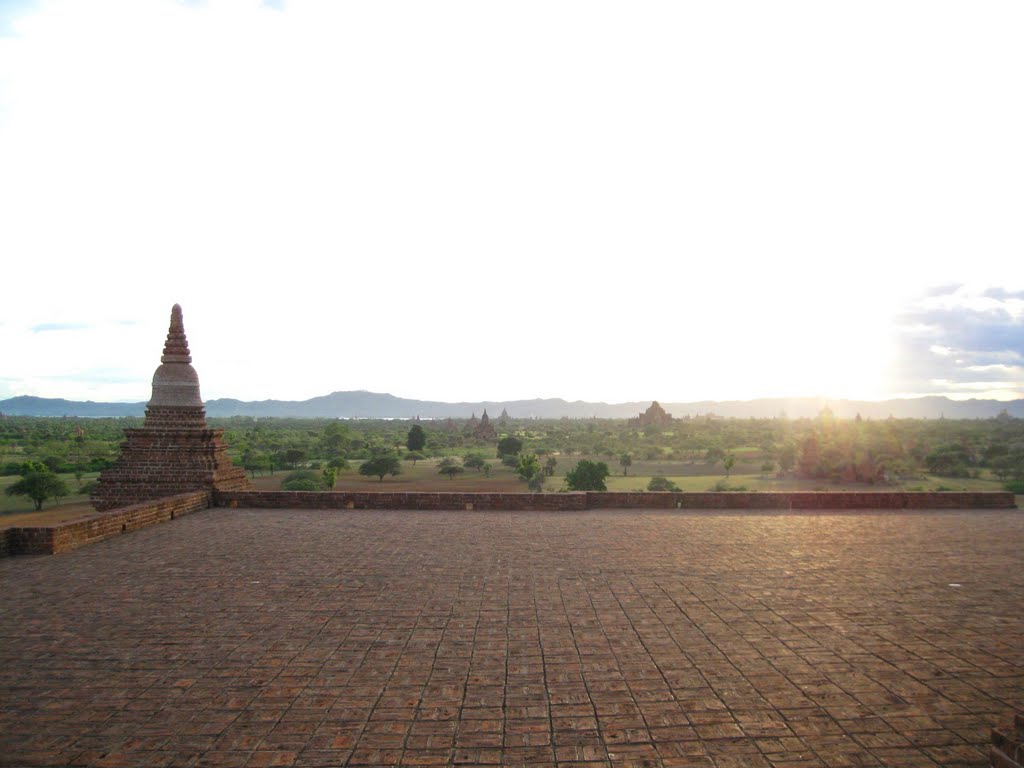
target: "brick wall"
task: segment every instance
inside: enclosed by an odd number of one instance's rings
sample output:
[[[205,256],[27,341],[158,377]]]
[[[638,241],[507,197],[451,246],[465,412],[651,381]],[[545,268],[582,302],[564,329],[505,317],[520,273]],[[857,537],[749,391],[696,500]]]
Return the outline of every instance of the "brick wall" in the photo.
[[[68,551],[130,531],[207,508],[212,504],[210,492],[200,491],[166,497],[149,502],[145,502],[51,526],[27,527],[16,527],[0,531],[0,536],[3,540],[0,555],[29,554],[54,554]]]
[[[554,511],[586,509],[587,494],[582,492],[557,494],[509,493],[413,492],[307,492],[283,491],[229,491],[215,493],[215,503],[219,506],[234,506],[252,508],[350,509],[483,510],[545,510]]]
[[[121,454],[115,463],[101,474],[91,500],[98,511],[109,511],[167,496],[200,490],[242,490],[250,487],[243,468],[234,467],[227,456],[222,429],[173,428],[150,428],[150,413],[144,427],[125,430],[127,440],[121,445]],[[160,417],[164,421],[173,420],[174,412],[191,409],[165,409]]]
[[[618,492],[553,493],[359,492],[227,491],[214,493],[216,505],[259,508],[350,509],[536,510],[565,511],[588,509],[632,508],[649,509],[772,509],[815,510],[874,509],[962,509],[1015,508],[1014,494],[1001,492],[881,493],[860,492],[736,493],[672,493]]]
[[[826,510],[865,509],[958,509],[1015,508],[1015,497],[1009,492],[841,492],[745,493],[741,492],[673,493],[615,492],[595,493],[588,493],[588,508],[759,509]]]

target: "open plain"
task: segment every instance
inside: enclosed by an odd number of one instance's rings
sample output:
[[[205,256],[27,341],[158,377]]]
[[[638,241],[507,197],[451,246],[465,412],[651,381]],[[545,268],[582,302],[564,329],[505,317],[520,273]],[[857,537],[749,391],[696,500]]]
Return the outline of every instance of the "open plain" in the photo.
[[[1018,510],[880,513],[719,513],[703,511],[469,512],[247,510],[212,509],[61,555],[0,559],[0,765],[160,766],[510,765],[665,766],[984,766],[990,727],[1024,708],[1024,519]]]

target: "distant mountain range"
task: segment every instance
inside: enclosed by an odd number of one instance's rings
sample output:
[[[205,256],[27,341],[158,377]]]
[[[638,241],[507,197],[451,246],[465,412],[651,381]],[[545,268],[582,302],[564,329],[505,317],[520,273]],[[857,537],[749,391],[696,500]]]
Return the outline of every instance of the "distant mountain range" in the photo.
[[[388,394],[360,391],[338,392],[302,401],[215,399],[206,402],[207,415],[213,417],[369,418],[400,419],[419,417],[423,419],[466,418],[486,412],[494,419],[505,410],[511,418],[626,418],[635,416],[649,406],[651,401],[639,401],[615,404],[545,399],[448,403],[401,398]],[[1004,411],[1017,418],[1024,418],[1024,400],[1005,401],[979,400],[954,401],[942,396],[874,401],[835,400],[819,398],[774,398],[745,401],[705,401],[686,403],[661,403],[667,411],[677,417],[713,414],[733,418],[761,418],[785,415],[790,418],[815,417],[827,406],[839,418],[852,418],[859,414],[864,418],[944,418],[961,419],[992,418]],[[146,403],[104,403],[20,396],[0,401],[0,414],[46,417],[120,417],[144,415]]]

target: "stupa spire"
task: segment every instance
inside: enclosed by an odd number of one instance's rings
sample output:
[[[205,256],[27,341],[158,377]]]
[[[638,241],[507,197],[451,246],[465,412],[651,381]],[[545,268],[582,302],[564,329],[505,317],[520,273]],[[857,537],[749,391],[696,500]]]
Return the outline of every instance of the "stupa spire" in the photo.
[[[191,363],[192,359],[184,329],[181,307],[176,303],[172,309],[169,329],[159,365],[153,374],[152,393],[142,428],[125,429],[126,441],[116,462],[102,473],[91,498],[95,509],[103,510],[194,490],[240,490],[248,487],[245,471],[232,465],[222,438],[223,429],[208,429],[197,374]]]
[[[182,310],[179,304],[174,304],[171,311],[170,325],[161,359],[162,363],[174,362],[183,363],[191,363],[192,359],[190,355],[187,338],[184,330]]]
[[[203,404],[200,393],[198,377],[191,364],[191,357],[184,329],[182,311],[180,305],[176,304],[172,307],[170,324],[161,360],[161,364],[154,373],[152,395],[148,406],[200,409],[193,416],[203,420],[201,425],[205,428],[205,419],[202,409]],[[150,414],[147,410],[147,423]]]

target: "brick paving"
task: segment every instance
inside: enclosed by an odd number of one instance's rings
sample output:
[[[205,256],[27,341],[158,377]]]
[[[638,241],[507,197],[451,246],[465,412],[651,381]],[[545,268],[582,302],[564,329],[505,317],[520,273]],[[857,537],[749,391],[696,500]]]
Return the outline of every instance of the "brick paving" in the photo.
[[[985,765],[989,727],[1024,707],[1024,513],[1016,511],[883,514],[768,514],[624,511],[567,513],[356,512],[214,509],[58,556],[0,560],[0,764],[107,766],[466,766],[477,765],[799,767]]]

